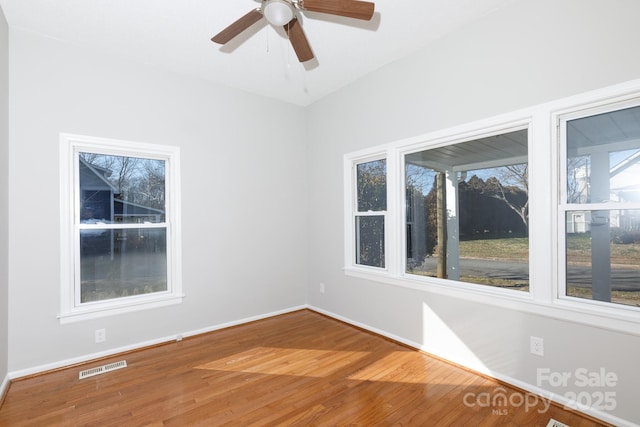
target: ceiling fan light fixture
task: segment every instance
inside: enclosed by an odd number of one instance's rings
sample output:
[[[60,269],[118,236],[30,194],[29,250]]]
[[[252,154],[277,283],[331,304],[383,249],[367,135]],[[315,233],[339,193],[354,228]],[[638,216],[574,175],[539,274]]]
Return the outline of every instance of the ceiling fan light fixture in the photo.
[[[269,23],[275,26],[283,26],[290,22],[294,18],[295,14],[293,6],[289,1],[283,0],[267,0],[262,9],[263,15]]]

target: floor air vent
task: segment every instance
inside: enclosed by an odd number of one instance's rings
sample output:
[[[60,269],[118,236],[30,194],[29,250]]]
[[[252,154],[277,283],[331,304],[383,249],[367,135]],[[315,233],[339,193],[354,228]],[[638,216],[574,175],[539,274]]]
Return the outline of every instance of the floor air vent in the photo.
[[[569,427],[569,426],[556,420],[552,419],[551,418],[546,427]]]
[[[111,371],[127,367],[127,364],[125,360],[120,361],[101,366],[84,370],[79,372],[79,379],[84,379],[93,376],[105,373]]]

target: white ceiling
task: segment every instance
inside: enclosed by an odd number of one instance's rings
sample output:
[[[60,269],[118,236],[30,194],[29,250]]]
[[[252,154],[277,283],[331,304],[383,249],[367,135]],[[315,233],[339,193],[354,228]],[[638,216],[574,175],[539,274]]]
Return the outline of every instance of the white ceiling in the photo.
[[[368,22],[305,11],[299,18],[316,58],[304,64],[299,63],[283,31],[267,25],[263,19],[224,47],[211,42],[210,38],[246,13],[260,5],[259,0],[0,0],[0,4],[11,27],[27,30],[99,51],[105,51],[148,64],[165,68],[298,105],[307,105],[375,70],[408,54],[512,1],[508,0],[377,0],[375,17]]]

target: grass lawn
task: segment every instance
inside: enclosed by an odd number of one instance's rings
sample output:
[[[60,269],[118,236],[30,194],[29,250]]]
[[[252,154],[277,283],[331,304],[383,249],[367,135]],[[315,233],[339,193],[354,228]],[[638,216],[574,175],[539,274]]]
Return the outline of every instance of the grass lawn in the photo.
[[[589,234],[583,234],[573,234],[568,236],[567,241],[567,257],[570,262],[582,262],[591,263],[591,239]],[[640,243],[617,244],[612,242],[610,246],[612,264],[629,265],[640,265]]]
[[[492,259],[527,260],[529,252],[529,237],[498,237],[493,238],[466,240],[460,240],[460,257]],[[567,243],[567,257],[570,262],[591,262],[591,240],[588,234],[576,234],[568,236]],[[611,243],[610,247],[612,264],[640,266],[640,243],[619,244]]]
[[[469,258],[521,260],[524,261],[528,260],[529,250],[529,241],[528,237],[500,237],[498,238],[493,238],[466,240],[461,240],[459,243],[460,256]]]

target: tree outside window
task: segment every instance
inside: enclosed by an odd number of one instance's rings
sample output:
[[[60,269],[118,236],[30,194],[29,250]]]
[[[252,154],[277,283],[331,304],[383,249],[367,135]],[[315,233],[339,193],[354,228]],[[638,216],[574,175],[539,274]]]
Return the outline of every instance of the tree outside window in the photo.
[[[381,159],[358,164],[355,166],[356,172],[356,192],[355,196],[356,212],[354,216],[355,226],[355,252],[356,256],[355,263],[359,265],[381,268],[385,268],[385,214],[387,207],[386,169],[386,159]]]

